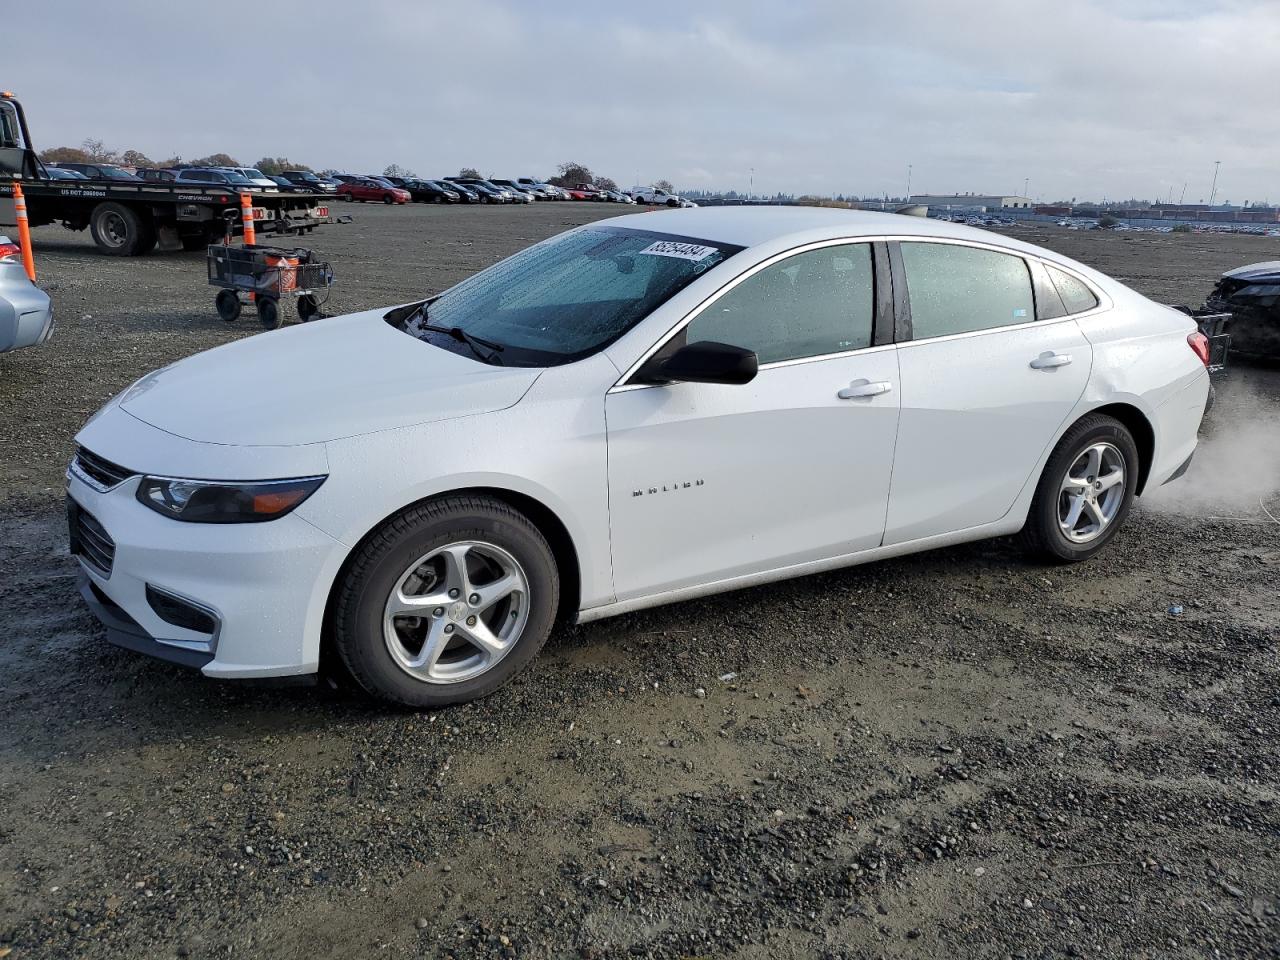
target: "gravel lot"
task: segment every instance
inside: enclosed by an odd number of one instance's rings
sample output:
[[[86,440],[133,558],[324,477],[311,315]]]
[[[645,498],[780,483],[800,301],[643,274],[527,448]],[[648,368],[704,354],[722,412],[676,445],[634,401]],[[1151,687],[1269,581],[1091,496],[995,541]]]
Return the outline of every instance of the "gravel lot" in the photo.
[[[108,647],[75,595],[60,511],[62,474],[76,429],[100,403],[149,369],[255,331],[256,321],[219,322],[198,254],[169,254],[122,261],[97,256],[85,237],[46,227],[36,231],[38,266],[60,316],[54,341],[0,361],[0,957],[617,957],[1280,957],[1280,530],[1259,505],[1280,516],[1280,372],[1238,365],[1224,381],[1192,472],[1139,505],[1123,535],[1097,560],[1068,570],[1030,565],[1007,541],[981,543],[636,614],[555,634],[533,670],[482,703],[424,716],[384,710],[340,690],[221,684]],[[445,286],[531,241],[619,209],[581,203],[524,208],[355,207],[355,224],[326,227],[309,239],[340,274],[328,313],[405,301]],[[1223,268],[1279,256],[1275,239],[1019,230],[1015,234],[1069,253],[1162,300],[1198,303]]]

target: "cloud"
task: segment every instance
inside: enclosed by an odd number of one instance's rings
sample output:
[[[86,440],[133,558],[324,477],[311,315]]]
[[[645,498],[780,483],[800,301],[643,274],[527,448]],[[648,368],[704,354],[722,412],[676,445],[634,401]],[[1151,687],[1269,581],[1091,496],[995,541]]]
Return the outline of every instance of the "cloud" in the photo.
[[[894,4],[707,0],[695,5],[657,0],[641,7],[487,0],[466,5],[378,0],[359,5],[322,0],[297,8],[226,1],[212,13],[196,5],[49,0],[8,11],[7,75],[40,80],[20,88],[39,144],[76,143],[88,135],[157,155],[195,156],[223,149],[247,160],[281,154],[322,166],[367,172],[394,162],[437,176],[471,164],[500,176],[548,175],[561,160],[576,159],[623,183],[668,178],[689,186],[744,189],[753,169],[758,191],[901,193],[911,163],[915,191],[1020,191],[1025,177],[1037,197],[1166,195],[1207,198],[1214,160],[1222,160],[1219,198],[1280,200],[1280,148],[1270,124],[1280,80],[1280,13],[1272,0],[1085,0],[1075,3],[1023,0],[960,4],[947,0],[898,0]]]

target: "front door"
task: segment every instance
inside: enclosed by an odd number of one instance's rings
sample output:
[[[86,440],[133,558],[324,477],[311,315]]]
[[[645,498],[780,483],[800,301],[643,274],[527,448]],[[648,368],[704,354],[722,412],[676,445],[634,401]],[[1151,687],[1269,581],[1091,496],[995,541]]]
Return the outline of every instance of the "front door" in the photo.
[[[893,345],[872,346],[875,294],[870,244],[843,243],[797,253],[757,269],[704,308],[663,351],[685,342],[717,341],[756,350],[761,367],[754,381],[741,386],[686,383],[618,386],[606,396],[612,551],[617,598],[624,600],[878,547],[883,534],[899,409],[897,355]]]

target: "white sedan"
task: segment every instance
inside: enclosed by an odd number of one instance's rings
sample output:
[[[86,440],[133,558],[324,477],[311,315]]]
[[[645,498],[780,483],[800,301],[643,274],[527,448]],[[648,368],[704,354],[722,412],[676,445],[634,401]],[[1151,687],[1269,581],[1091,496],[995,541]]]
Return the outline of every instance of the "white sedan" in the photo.
[[[329,653],[371,694],[418,708],[462,702],[490,692],[533,660],[558,618],[583,622],[683,599],[1018,531],[1037,555],[1061,562],[1088,559],[1117,533],[1135,496],[1177,477],[1190,462],[1209,391],[1206,343],[1189,318],[1054,252],[958,225],[902,216],[804,208],[711,208],[619,217],[582,226],[526,249],[429,300],[265,333],[187,359],[140,379],[85,425],[67,479],[72,548],[85,572],[82,593],[116,643],[226,678],[314,673]]]

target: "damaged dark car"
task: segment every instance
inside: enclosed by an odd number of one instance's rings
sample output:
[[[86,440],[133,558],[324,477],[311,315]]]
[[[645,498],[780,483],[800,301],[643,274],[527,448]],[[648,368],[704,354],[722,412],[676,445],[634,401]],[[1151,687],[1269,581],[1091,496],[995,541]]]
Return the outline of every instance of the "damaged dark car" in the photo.
[[[1232,314],[1226,325],[1232,352],[1276,359],[1280,359],[1280,261],[1269,261],[1244,266],[1224,273],[1207,299],[1205,306],[1207,310]]]

